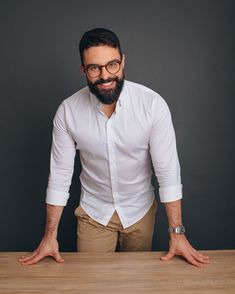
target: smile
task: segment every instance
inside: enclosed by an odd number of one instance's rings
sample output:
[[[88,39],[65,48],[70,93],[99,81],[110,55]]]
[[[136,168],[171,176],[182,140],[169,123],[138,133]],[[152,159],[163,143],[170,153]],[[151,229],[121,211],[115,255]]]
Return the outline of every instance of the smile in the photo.
[[[108,82],[100,84],[98,86],[103,89],[107,89],[112,88],[112,87],[114,83],[114,81],[110,81],[112,82]]]

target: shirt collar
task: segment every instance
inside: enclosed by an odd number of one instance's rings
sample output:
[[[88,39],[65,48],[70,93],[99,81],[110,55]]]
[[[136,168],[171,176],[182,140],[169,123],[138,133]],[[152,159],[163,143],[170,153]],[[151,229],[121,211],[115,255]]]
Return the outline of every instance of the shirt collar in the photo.
[[[97,98],[96,96],[89,91],[89,95],[92,108],[94,108],[94,107],[102,104]]]

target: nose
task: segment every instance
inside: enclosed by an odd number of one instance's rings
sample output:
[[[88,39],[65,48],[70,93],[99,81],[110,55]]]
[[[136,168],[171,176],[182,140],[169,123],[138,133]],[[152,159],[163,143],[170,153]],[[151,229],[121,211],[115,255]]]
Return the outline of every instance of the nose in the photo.
[[[100,77],[105,80],[110,77],[110,74],[106,69],[104,65],[101,69]]]

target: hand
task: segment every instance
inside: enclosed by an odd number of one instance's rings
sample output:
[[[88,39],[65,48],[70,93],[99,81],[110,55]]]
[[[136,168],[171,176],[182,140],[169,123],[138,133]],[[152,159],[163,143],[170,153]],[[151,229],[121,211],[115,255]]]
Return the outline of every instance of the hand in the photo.
[[[169,252],[163,256],[162,255],[161,260],[166,261],[172,259],[175,255],[179,255],[184,257],[190,263],[198,267],[204,267],[205,265],[210,263],[209,256],[204,256],[206,255],[201,254],[192,247],[188,241],[185,235],[171,235],[171,238],[169,244]]]
[[[64,260],[61,256],[58,250],[58,243],[55,237],[52,237],[45,235],[37,249],[30,255],[28,256],[22,256],[18,261],[23,265],[30,265],[34,264],[38,262],[42,259],[47,256],[52,256],[56,261],[60,263],[64,262]]]

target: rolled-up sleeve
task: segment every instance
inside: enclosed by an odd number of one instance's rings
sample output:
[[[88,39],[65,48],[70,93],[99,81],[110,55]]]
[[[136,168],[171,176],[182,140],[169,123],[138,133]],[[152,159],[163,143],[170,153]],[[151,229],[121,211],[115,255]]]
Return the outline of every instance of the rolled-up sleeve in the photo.
[[[67,203],[69,196],[69,190],[71,183],[73,173],[74,169],[74,160],[76,152],[76,146],[75,142],[72,137],[69,133],[67,129],[66,122],[66,106],[64,101],[59,106],[53,120],[53,124],[52,141],[50,159],[50,171],[48,181],[48,185],[46,191],[46,203],[54,205],[65,206]]]
[[[178,200],[182,198],[182,188],[180,170],[180,166],[177,152],[175,132],[174,129],[169,108],[166,102],[161,96],[157,96],[153,101],[152,106],[152,128],[150,138],[150,152],[155,174],[157,178],[159,185],[159,196],[161,202],[170,202]]]

